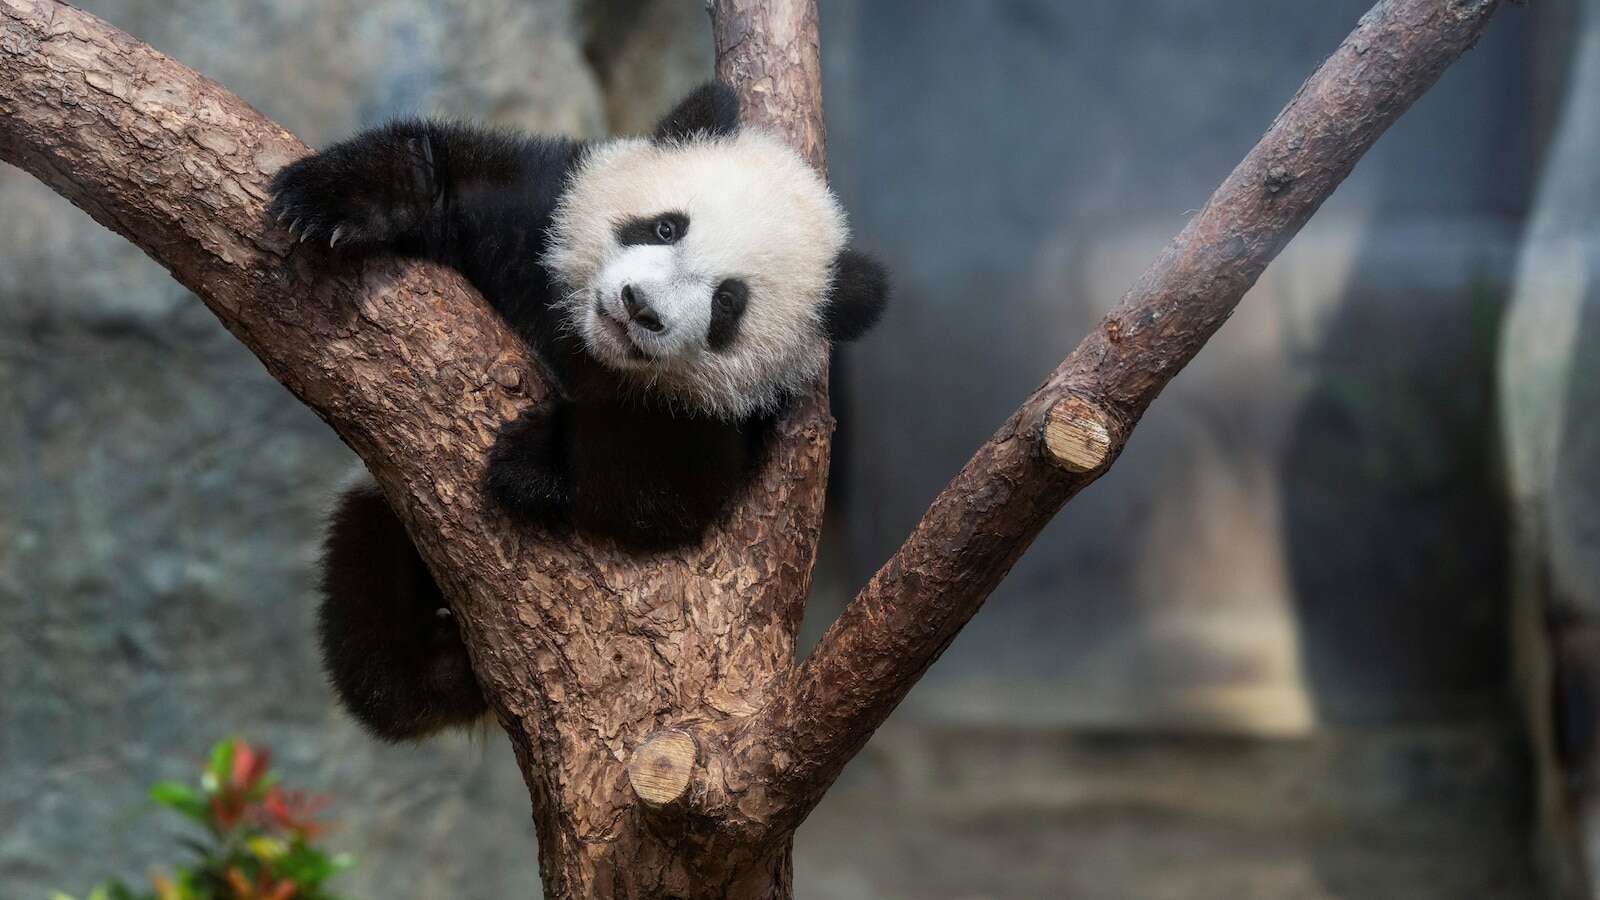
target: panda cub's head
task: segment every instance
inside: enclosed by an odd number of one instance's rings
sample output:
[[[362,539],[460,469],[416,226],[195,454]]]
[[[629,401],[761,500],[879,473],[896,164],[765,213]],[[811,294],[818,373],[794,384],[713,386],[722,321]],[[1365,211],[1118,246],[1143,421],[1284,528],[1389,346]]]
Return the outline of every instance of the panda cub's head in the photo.
[[[592,356],[629,380],[688,408],[720,417],[738,418],[773,409],[787,395],[805,388],[817,378],[826,360],[827,341],[853,340],[875,323],[887,298],[887,279],[878,263],[845,248],[849,234],[843,210],[818,173],[782,140],[762,130],[738,127],[737,100],[726,85],[710,84],[690,95],[660,124],[651,139],[618,139],[591,146],[576,165],[556,209],[545,263],[563,288],[565,320]]]

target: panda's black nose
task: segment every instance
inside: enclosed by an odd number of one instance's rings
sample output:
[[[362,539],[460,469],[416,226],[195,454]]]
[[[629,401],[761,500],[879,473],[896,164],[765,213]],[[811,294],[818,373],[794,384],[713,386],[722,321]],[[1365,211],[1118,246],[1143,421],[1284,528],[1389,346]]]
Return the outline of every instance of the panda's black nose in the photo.
[[[642,327],[652,332],[659,332],[663,330],[664,326],[659,317],[650,305],[644,293],[630,285],[625,285],[621,291],[622,302],[630,319]]]

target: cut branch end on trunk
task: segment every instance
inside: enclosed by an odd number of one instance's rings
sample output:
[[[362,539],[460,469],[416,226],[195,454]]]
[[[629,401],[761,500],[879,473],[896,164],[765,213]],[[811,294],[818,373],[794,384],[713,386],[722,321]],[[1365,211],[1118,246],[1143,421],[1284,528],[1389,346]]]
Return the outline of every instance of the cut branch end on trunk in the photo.
[[[697,758],[697,748],[691,736],[679,731],[664,731],[648,737],[635,751],[628,764],[628,776],[635,793],[648,808],[660,808],[675,803],[686,795]]]

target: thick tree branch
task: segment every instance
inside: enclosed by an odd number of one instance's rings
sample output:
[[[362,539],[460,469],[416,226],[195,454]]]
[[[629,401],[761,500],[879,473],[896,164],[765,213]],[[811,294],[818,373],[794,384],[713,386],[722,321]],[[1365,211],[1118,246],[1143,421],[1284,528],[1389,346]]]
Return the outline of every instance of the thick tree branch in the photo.
[[[333,266],[317,251],[264,224],[266,185],[275,169],[308,151],[304,144],[215,83],[88,14],[53,0],[7,0],[0,4],[0,158],[37,176],[112,230],[137,244],[197,295],[276,377],[333,426],[364,459],[402,512],[446,588],[459,595],[469,587],[451,573],[474,573],[476,592],[487,600],[493,581],[516,579],[520,552],[515,531],[490,526],[475,483],[496,426],[520,406],[549,394],[524,348],[459,277],[442,270],[378,259],[354,268]],[[504,630],[503,620],[481,628]]]
[[[358,268],[330,266],[314,248],[294,244],[284,230],[266,228],[263,213],[268,178],[281,165],[307,152],[304,144],[218,85],[96,18],[55,0],[6,0],[0,4],[0,158],[34,174],[110,229],[138,245],[197,295],[276,377],[334,427],[368,464],[410,525],[442,582],[459,593],[465,586],[451,572],[477,572],[479,593],[497,578],[510,580],[519,555],[514,532],[488,527],[475,481],[497,423],[548,392],[521,344],[461,279],[446,271],[377,259]]]
[[[34,174],[108,228],[131,240],[198,295],[270,370],[376,463],[427,469],[430,461],[394,451],[372,420],[415,405],[425,412],[442,412],[465,400],[469,426],[492,427],[494,415],[482,415],[509,393],[501,381],[542,396],[544,389],[518,343],[459,280],[440,273],[393,266],[336,281],[308,269],[314,253],[296,249],[284,231],[263,229],[262,209],[267,180],[280,165],[307,152],[306,145],[217,85],[88,14],[49,0],[6,0],[0,4],[0,158]],[[412,323],[412,308],[437,307],[438,344],[413,341],[426,358],[385,364],[385,371],[354,371],[374,354],[393,349],[398,337],[379,329],[354,327],[357,312],[381,324]],[[459,373],[448,396],[438,396],[440,369]]]
[[[768,774],[765,788],[772,802],[803,818],[850,759],[973,615],[1042,528],[1067,500],[1106,471],[1149,404],[1221,325],[1267,265],[1337,187],[1378,137],[1476,41],[1497,6],[1495,0],[1386,0],[1377,4],[1278,116],[1268,132],[1127,294],[945,488],[895,555],[881,568],[829,630],[792,679],[738,741],[741,764]]]
[[[718,78],[739,88],[742,113],[748,120],[761,122],[782,134],[814,167],[826,175],[825,130],[822,110],[820,49],[816,3],[787,0],[714,0],[710,5]]]

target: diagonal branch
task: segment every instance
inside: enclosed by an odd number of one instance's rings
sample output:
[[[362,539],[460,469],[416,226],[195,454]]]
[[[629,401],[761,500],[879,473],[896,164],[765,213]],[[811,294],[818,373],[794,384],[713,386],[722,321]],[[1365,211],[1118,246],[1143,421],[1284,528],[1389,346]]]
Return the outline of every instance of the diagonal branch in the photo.
[[[519,591],[553,604],[562,592],[550,581],[523,587],[535,544],[487,509],[477,484],[498,424],[552,394],[523,345],[460,276],[444,269],[379,258],[357,266],[331,266],[324,254],[264,222],[268,180],[280,166],[308,152],[305,144],[227,90],[96,17],[56,0],[0,1],[0,159],[33,174],[108,228],[135,243],[196,295],[277,379],[328,422],[367,463],[455,604],[489,694],[504,707],[538,680],[515,645],[542,642],[498,600]],[[544,557],[546,571],[584,565],[583,548],[553,547]]]
[[[265,228],[266,183],[279,166],[309,151],[303,143],[217,84],[95,17],[54,0],[8,0],[0,6],[0,158],[36,176],[113,231],[135,243],[195,293],[277,378],[340,432],[371,466],[390,474],[390,484],[421,485],[439,470],[466,475],[461,459],[481,452],[506,409],[549,394],[524,348],[461,278],[443,270],[383,260],[333,278],[314,248],[296,245],[284,230]],[[439,423],[449,434],[426,445],[392,426],[397,419]]]
[[[769,799],[801,818],[973,615],[1046,523],[1064,503],[1107,470],[1150,403],[1225,320],[1271,260],[1310,218],[1381,134],[1477,40],[1497,5],[1496,0],[1382,0],[1298,92],[1261,140],[1136,284],[944,489],[895,555],[881,568],[830,628],[776,701],[750,723],[739,744],[746,763],[767,774]]]

